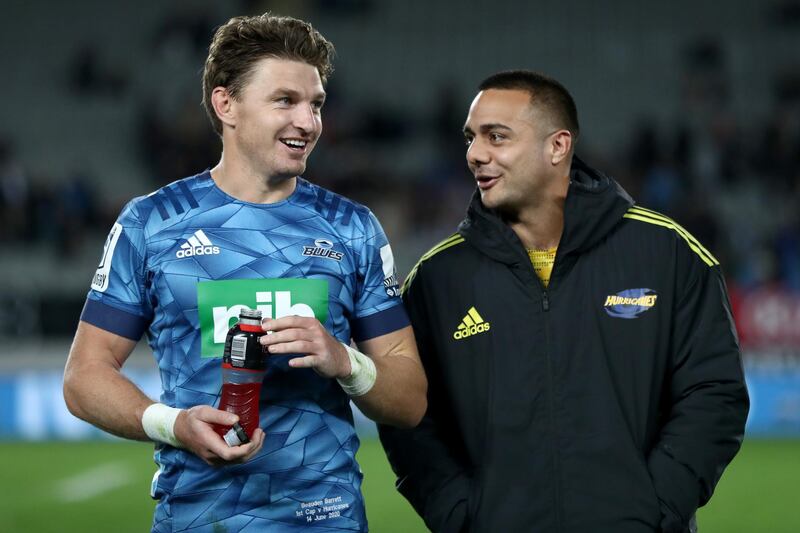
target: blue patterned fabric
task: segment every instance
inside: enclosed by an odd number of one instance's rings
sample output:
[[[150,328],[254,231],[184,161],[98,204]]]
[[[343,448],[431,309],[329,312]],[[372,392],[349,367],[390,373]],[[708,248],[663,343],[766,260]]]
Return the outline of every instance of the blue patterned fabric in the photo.
[[[381,226],[369,209],[299,178],[294,192],[286,200],[272,204],[252,204],[236,200],[219,189],[206,171],[131,201],[122,212],[109,237],[81,319],[109,331],[136,340],[146,331],[161,374],[163,390],[160,402],[183,409],[200,404],[218,405],[221,386],[220,357],[201,357],[201,315],[213,312],[198,306],[198,285],[219,280],[247,280],[316,279],[328,282],[326,329],[340,341],[369,339],[409,325],[399,299],[391,250]],[[158,502],[152,531],[367,531],[361,488],[362,475],[354,456],[359,445],[347,397],[334,380],[321,378],[311,369],[290,369],[287,357],[271,357],[262,390],[259,421],[267,436],[260,454],[244,465],[214,468],[187,451],[159,445],[154,456],[159,467],[152,487]],[[251,307],[258,301],[268,313],[280,311],[278,292],[257,294],[251,302],[234,302]],[[213,307],[214,317],[221,316],[230,302]],[[226,317],[223,324],[214,323],[219,333],[228,327]]]

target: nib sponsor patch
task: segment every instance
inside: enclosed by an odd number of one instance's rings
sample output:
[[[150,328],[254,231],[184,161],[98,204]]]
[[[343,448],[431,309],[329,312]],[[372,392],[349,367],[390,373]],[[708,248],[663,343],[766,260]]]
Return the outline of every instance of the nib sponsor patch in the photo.
[[[245,309],[260,310],[265,318],[279,318],[287,316],[298,316],[316,318],[324,324],[328,316],[328,284],[327,280],[313,279],[277,278],[279,279],[246,279],[205,281],[197,284],[198,315],[201,333],[201,358],[222,357],[228,328],[235,324],[240,312]]]
[[[636,288],[621,291],[616,294],[607,296],[605,301],[604,308],[608,315],[617,318],[631,319],[636,318],[645,312],[653,308],[656,304],[658,296],[655,290],[647,288]]]

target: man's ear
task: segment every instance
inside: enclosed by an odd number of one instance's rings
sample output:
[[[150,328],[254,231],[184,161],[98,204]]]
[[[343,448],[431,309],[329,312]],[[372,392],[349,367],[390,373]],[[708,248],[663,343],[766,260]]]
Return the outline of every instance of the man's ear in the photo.
[[[211,103],[216,115],[221,122],[225,126],[235,127],[236,123],[236,119],[234,105],[234,99],[226,87],[219,86],[214,88],[211,95]]]
[[[573,138],[571,132],[567,130],[560,130],[551,135],[551,143],[550,148],[551,154],[551,162],[554,166],[559,164],[570,156],[573,143]]]

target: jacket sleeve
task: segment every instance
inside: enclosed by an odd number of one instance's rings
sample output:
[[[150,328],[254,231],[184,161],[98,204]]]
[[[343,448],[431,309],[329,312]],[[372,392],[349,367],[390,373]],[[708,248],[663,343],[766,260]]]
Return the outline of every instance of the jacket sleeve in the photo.
[[[691,252],[683,257],[684,271],[678,270],[673,330],[671,340],[672,358],[662,399],[662,427],[648,458],[648,466],[662,510],[662,530],[668,533],[689,531],[695,511],[709,500],[723,471],[740,448],[749,407],[749,400],[744,378],[738,342],[727,293],[721,271],[714,260],[709,266]]]
[[[428,410],[419,425],[413,429],[405,430],[383,425],[378,426],[381,441],[393,470],[397,477],[396,487],[423,519],[428,528],[435,533],[458,533],[466,530],[468,519],[468,502],[470,483],[465,457],[457,428],[450,421],[454,417],[446,415],[450,410],[439,365],[431,341],[430,323],[424,305],[424,293],[421,281],[417,275],[411,284],[404,288],[403,299],[414,328],[420,355],[428,378]]]

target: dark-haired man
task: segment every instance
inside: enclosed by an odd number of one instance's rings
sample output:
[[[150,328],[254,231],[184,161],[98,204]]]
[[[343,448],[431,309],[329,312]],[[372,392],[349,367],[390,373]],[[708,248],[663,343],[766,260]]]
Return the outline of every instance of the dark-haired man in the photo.
[[[331,70],[332,45],[304,21],[268,15],[234,18],[217,30],[205,65],[203,102],[224,147],[220,162],[212,169],[174,183],[127,204],[110,234],[90,290],[65,371],[64,395],[71,412],[107,431],[126,438],[155,441],[158,470],[151,489],[157,505],[152,531],[367,531],[350,398],[372,419],[409,428],[417,423],[426,409],[426,380],[397,290],[391,249],[377,219],[367,208],[299,178],[321,133],[321,111],[325,98],[324,83]],[[265,317],[261,342],[270,355],[260,401],[260,423],[247,444],[230,447],[214,430],[214,424],[231,426],[238,416],[217,409],[221,384],[220,358],[230,321],[245,307],[260,309]],[[161,373],[163,392],[157,404],[121,375],[120,369],[145,330]],[[349,346],[352,337],[364,353]]]
[[[722,273],[714,256],[673,220],[637,205],[615,182],[573,156],[579,129],[574,100],[559,82],[528,70],[497,73],[483,82],[471,106],[464,129],[468,164],[478,188],[459,231],[426,253],[405,281],[403,295],[429,381],[429,408],[419,427],[408,431],[381,427],[381,437],[402,492],[434,532],[683,532],[695,529],[694,511],[708,501],[723,470],[740,447],[749,403]]]

